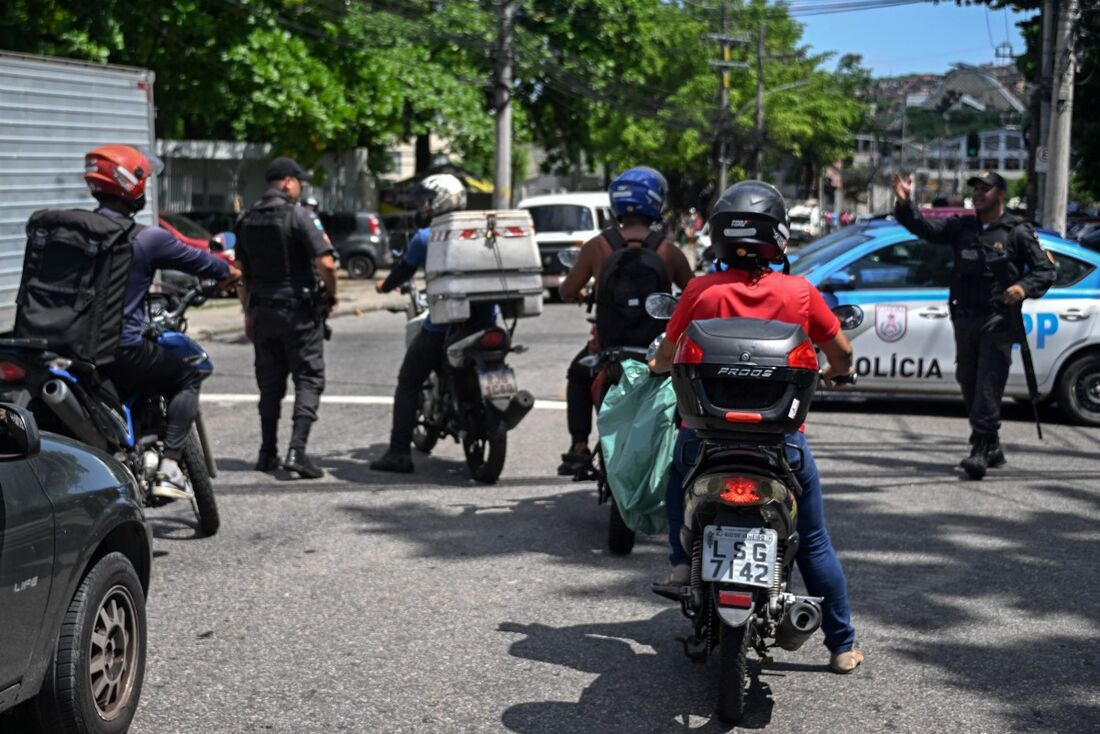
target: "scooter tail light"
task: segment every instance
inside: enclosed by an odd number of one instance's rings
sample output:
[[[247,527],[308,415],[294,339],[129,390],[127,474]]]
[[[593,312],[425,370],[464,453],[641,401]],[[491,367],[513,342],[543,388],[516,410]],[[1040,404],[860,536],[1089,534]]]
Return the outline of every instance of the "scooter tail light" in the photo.
[[[819,364],[817,354],[811,341],[807,339],[800,344],[787,355],[787,365],[792,368],[805,369],[817,371],[819,368]]]
[[[718,595],[718,600],[719,606],[731,607],[745,609],[751,608],[753,604],[753,595],[749,593],[720,591]]]
[[[759,486],[757,481],[748,477],[727,477],[724,482],[723,490],[719,495],[719,499],[730,504],[743,505],[761,503],[765,499],[758,491]]]
[[[497,330],[489,330],[479,340],[479,346],[486,348],[496,348],[501,346],[504,340],[504,332]]]
[[[701,364],[704,357],[703,349],[696,342],[686,335],[682,335],[678,341],[673,360],[674,364]]]
[[[26,371],[24,367],[18,364],[11,362],[0,362],[0,379],[8,382],[21,380],[26,376]]]

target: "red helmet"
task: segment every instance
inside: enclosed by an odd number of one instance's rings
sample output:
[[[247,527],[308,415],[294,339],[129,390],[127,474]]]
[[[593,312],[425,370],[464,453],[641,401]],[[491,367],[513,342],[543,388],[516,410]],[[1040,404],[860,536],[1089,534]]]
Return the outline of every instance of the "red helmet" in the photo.
[[[107,145],[95,149],[85,154],[85,173],[84,178],[93,195],[103,194],[121,199],[137,210],[141,209],[145,202],[145,186],[150,176],[162,169],[163,165],[159,159],[150,152],[126,145]]]

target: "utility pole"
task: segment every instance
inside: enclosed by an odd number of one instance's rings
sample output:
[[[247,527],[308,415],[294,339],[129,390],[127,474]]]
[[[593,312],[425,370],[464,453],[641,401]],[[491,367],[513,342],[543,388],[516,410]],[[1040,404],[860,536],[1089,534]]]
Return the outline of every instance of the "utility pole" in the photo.
[[[748,68],[746,63],[731,61],[731,46],[748,42],[747,38],[730,36],[728,24],[729,18],[728,0],[723,0],[721,8],[721,32],[717,34],[708,34],[707,39],[721,43],[722,57],[721,61],[710,61],[710,65],[720,68],[720,113],[718,126],[719,134],[719,154],[718,195],[725,191],[727,184],[727,172],[729,161],[729,130],[730,126],[729,103],[729,69],[734,68]]]
[[[1046,183],[1043,224],[1061,234],[1065,232],[1068,193],[1074,83],[1076,61],[1075,44],[1075,30],[1079,12],[1079,0],[1060,0],[1056,33],[1056,46],[1052,82],[1052,96],[1050,108],[1048,173]]]
[[[761,21],[757,36],[756,85],[756,137],[755,176],[756,180],[763,180],[763,160],[764,152],[763,148],[764,136],[764,79],[763,74],[764,52],[764,25]]]
[[[496,110],[496,134],[494,164],[494,182],[493,207],[498,210],[511,208],[512,189],[511,170],[512,116],[511,108],[513,52],[513,33],[516,9],[514,0],[501,0],[497,3],[499,28],[496,70],[495,102]]]
[[[1057,23],[1058,7],[1058,0],[1043,0],[1041,16],[1041,50],[1039,88],[1040,102],[1038,137],[1036,145],[1036,190],[1037,202],[1034,208],[1037,217],[1045,224],[1045,196],[1047,176],[1049,171],[1049,142],[1050,102],[1053,91],[1053,70],[1055,54],[1055,27]]]

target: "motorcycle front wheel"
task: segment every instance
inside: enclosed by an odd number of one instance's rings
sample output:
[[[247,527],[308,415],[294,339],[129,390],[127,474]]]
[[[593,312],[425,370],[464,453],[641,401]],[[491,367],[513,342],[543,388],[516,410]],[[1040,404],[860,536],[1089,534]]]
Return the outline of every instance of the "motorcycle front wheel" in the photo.
[[[440,436],[440,430],[429,423],[431,417],[435,382],[437,378],[433,375],[421,388],[417,397],[417,404],[416,425],[413,432],[413,445],[421,452],[427,454],[434,448]]]
[[[612,496],[610,506],[608,536],[608,545],[611,552],[617,555],[626,555],[631,553],[635,543],[635,531],[628,526],[623,519],[617,504]]]
[[[719,719],[726,723],[734,724],[740,720],[744,712],[746,693],[747,665],[747,654],[749,638],[748,625],[737,627],[721,624],[719,651],[720,664],[719,671],[719,689],[717,713]]]
[[[507,433],[502,431],[492,437],[467,437],[463,439],[463,447],[467,463],[473,477],[476,481],[487,484],[494,484],[499,477],[504,467],[507,448]]]
[[[194,495],[194,507],[199,523],[199,528],[203,536],[214,536],[220,527],[220,519],[211,478],[207,469],[207,464],[197,432],[193,429],[184,448],[181,464],[191,482]]]

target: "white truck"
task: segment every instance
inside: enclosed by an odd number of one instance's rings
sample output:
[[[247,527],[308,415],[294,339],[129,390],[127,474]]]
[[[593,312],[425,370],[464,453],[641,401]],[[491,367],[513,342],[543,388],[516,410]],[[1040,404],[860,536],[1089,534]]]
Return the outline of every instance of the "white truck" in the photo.
[[[20,282],[26,241],[25,226],[30,214],[43,208],[91,208],[96,206],[83,180],[85,152],[101,145],[126,144],[154,149],[153,72],[137,68],[0,52],[0,333],[11,331],[14,322],[15,302]],[[154,224],[157,209],[156,180],[147,185],[147,206],[136,219],[145,224]]]

